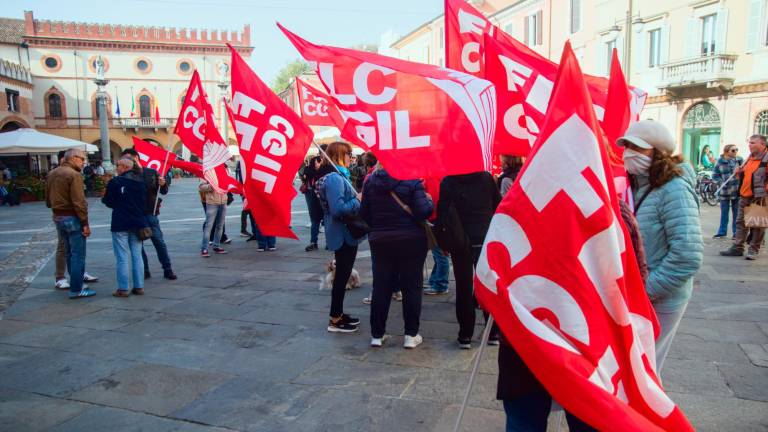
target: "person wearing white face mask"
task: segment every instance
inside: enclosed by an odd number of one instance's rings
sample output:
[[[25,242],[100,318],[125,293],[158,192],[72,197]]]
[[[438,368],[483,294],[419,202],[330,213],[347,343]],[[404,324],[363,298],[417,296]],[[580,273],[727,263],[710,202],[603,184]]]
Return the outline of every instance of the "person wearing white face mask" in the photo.
[[[660,123],[650,120],[644,120],[631,125],[623,136],[617,140],[617,144],[624,147],[623,160],[631,181],[636,216],[645,248],[649,273],[646,283],[646,290],[656,312],[661,329],[656,345],[656,367],[659,374],[690,298],[693,284],[693,277],[701,265],[703,257],[703,248],[699,215],[699,205],[694,191],[695,175],[692,167],[678,155],[672,156],[676,146],[670,132]]]

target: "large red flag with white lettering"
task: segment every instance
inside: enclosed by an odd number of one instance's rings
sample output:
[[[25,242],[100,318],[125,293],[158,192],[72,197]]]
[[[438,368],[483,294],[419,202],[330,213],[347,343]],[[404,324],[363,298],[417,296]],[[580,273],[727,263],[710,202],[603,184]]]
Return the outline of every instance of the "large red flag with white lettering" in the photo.
[[[337,126],[334,119],[341,120],[340,114],[328,95],[301,80],[300,78],[296,77],[296,86],[297,90],[301,116],[303,121],[308,125],[327,126]]]
[[[232,157],[223,138],[217,129],[212,107],[208,101],[197,71],[194,71],[178,118],[174,132],[180,137],[183,143],[194,154],[201,158],[204,171],[204,176],[214,188],[221,192],[231,191],[226,184],[218,183],[226,178],[225,172],[215,170]]]
[[[141,139],[135,136],[133,136],[134,149],[138,152],[141,166],[147,168],[151,168],[157,170],[160,176],[165,176],[170,168],[170,163],[176,159],[176,155],[155,145]]]
[[[199,178],[207,180],[210,184],[215,184],[209,179],[213,178],[215,183],[222,192],[229,192],[243,195],[242,186],[237,180],[232,177],[224,164],[218,166],[212,170],[205,172],[203,170],[203,165],[199,163],[186,161],[176,159],[168,162],[170,166],[176,168],[189,172]]]
[[[391,175],[400,179],[423,178],[441,178],[447,175],[489,170],[491,163],[491,145],[495,124],[495,93],[491,83],[470,75],[435,66],[411,62],[362,51],[312,44],[280,26],[283,31],[305,59],[316,65],[319,78],[338,107],[345,123],[341,131],[342,137],[375,154]]]
[[[446,66],[471,73],[493,82],[497,90],[497,131],[494,143],[494,154],[510,154],[526,156],[538,135],[547,107],[558,65],[544,57],[491,24],[480,12],[462,0],[445,0],[446,24]],[[606,78],[584,75],[598,120],[602,122],[605,110],[608,82]],[[636,117],[643,108],[646,94],[641,90],[632,87],[632,112]]]
[[[654,312],[645,292],[628,232],[622,220],[610,173],[606,150],[583,77],[570,45],[566,44],[548,112],[540,134],[516,182],[500,204],[490,226],[476,271],[475,292],[483,308],[491,313],[514,348],[549,393],[569,411],[598,430],[637,431],[693,431],[682,412],[665,393],[655,371],[655,337],[658,327]]]
[[[611,66],[607,97],[605,114],[602,127],[612,151],[610,157],[614,178],[614,183],[617,191],[623,200],[629,204],[632,209],[635,205],[632,198],[631,187],[622,158],[624,147],[616,145],[616,140],[623,135],[630,124],[634,123],[637,119],[632,112],[632,91],[628,88],[615,47],[612,52]]]
[[[312,131],[291,108],[272,92],[266,84],[254,73],[237,52],[230,45],[232,74],[232,100],[231,113],[235,131],[239,141],[240,151],[245,167],[243,174],[245,194],[249,208],[261,233],[268,236],[277,236],[298,239],[289,227],[291,219],[290,204],[297,193],[293,185],[294,178],[313,139]]]

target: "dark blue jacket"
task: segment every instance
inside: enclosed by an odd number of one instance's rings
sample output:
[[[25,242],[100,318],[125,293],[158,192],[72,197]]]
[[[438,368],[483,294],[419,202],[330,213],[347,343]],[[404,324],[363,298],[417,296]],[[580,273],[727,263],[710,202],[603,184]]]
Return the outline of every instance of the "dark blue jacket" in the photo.
[[[147,193],[145,185],[143,181],[130,171],[120,176],[114,177],[108,183],[104,197],[102,199],[103,204],[112,209],[111,228],[111,232],[118,232],[133,231],[149,226],[144,211]]]
[[[364,184],[360,215],[368,223],[371,228],[369,235],[369,242],[408,240],[420,239],[426,243],[425,229],[419,224],[430,216],[433,210],[433,203],[426,195],[423,184],[420,180],[399,180],[392,178],[383,168],[373,172]],[[410,207],[413,216],[409,215],[390,194],[393,190],[403,203]]]

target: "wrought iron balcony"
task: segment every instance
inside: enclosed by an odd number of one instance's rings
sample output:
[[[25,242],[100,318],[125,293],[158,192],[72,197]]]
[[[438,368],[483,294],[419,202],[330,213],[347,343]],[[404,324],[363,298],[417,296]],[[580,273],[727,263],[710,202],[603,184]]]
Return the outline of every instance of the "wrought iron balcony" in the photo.
[[[688,87],[703,86],[710,88],[716,88],[723,92],[729,91],[733,84],[735,76],[734,65],[738,56],[733,54],[715,54],[713,55],[683,60],[660,65],[662,77],[659,88],[674,93]]]
[[[156,119],[153,117],[139,117],[137,118],[125,118],[113,119],[114,125],[121,127],[124,129],[163,129],[173,127],[175,124],[176,118],[164,118]]]

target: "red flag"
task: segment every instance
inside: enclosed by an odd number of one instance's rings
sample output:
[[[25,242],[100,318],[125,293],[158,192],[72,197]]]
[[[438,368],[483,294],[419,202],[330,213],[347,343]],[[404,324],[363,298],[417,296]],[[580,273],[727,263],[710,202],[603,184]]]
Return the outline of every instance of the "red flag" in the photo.
[[[296,86],[297,90],[301,116],[303,121],[308,125],[329,126],[337,126],[333,118],[340,119],[341,117],[336,107],[330,99],[330,97],[319,90],[306,83],[297,77],[296,80]]]
[[[462,0],[446,0],[445,6],[446,20],[446,66],[480,76],[493,82],[496,87],[498,100],[497,111],[498,126],[493,149],[494,154],[509,154],[526,156],[538,135],[546,110],[558,66],[491,24],[484,15]],[[584,75],[593,101],[598,120],[602,121],[605,110],[608,82],[605,78]],[[632,88],[632,114],[636,117],[643,108],[646,94],[641,90]],[[488,40],[497,42],[492,45]]]
[[[164,177],[167,173],[170,166],[169,163],[176,159],[176,155],[163,149],[160,147],[133,136],[134,149],[139,153],[139,159],[142,167],[154,169],[158,171],[159,175]]]
[[[490,226],[476,271],[475,292],[482,306],[491,313],[514,348],[549,393],[568,410],[596,429],[630,431],[694,430],[682,412],[664,392],[656,375],[654,336],[659,333],[655,315],[645,292],[628,232],[620,216],[619,206],[610,177],[609,162],[586,85],[570,45],[566,44],[546,118],[539,136],[518,178],[499,206]]]
[[[199,178],[203,178],[203,172],[202,165],[198,163],[194,162],[179,160],[174,160],[169,162],[170,166],[181,169],[190,173],[198,177]]]
[[[223,192],[230,192],[243,195],[242,185],[235,179],[229,175],[225,165],[220,165],[213,170],[204,173],[202,164],[199,163],[173,159],[175,160],[169,162],[170,166],[181,169],[190,173],[201,179],[205,179],[210,182],[209,178],[213,177]]]
[[[155,120],[158,125],[161,121],[159,111],[159,108],[156,104],[155,109]]]
[[[304,58],[316,65],[319,78],[339,109],[345,123],[341,131],[342,137],[367,150],[372,151],[394,177],[402,179],[421,178],[439,178],[449,175],[489,170],[491,162],[491,145],[495,124],[495,93],[491,83],[473,76],[431,65],[410,62],[363,51],[316,45],[302,39],[281,26],[280,27]]]
[[[607,95],[605,115],[602,126],[612,151],[609,159],[612,165],[615,186],[619,196],[633,208],[634,204],[631,191],[631,186],[624,166],[622,157],[624,148],[616,144],[616,140],[623,135],[626,130],[636,119],[632,112],[632,91],[628,88],[618,57],[615,47],[612,52],[611,68]]]
[[[291,202],[297,193],[293,185],[293,180],[313,139],[313,133],[294,111],[272,92],[250,68],[231,45],[232,110],[233,122],[240,147],[240,151],[245,168],[243,173],[245,194],[249,208],[261,233],[268,236],[277,236],[298,239],[290,228],[291,214],[290,210]]]
[[[216,174],[212,173],[216,168],[226,162],[232,156],[216,126],[213,109],[208,101],[200,80],[198,72],[194,70],[174,132],[178,135],[191,152],[202,158],[202,163],[206,178],[216,190],[223,193],[229,191],[231,185],[218,183],[219,179],[227,178],[221,170]]]

